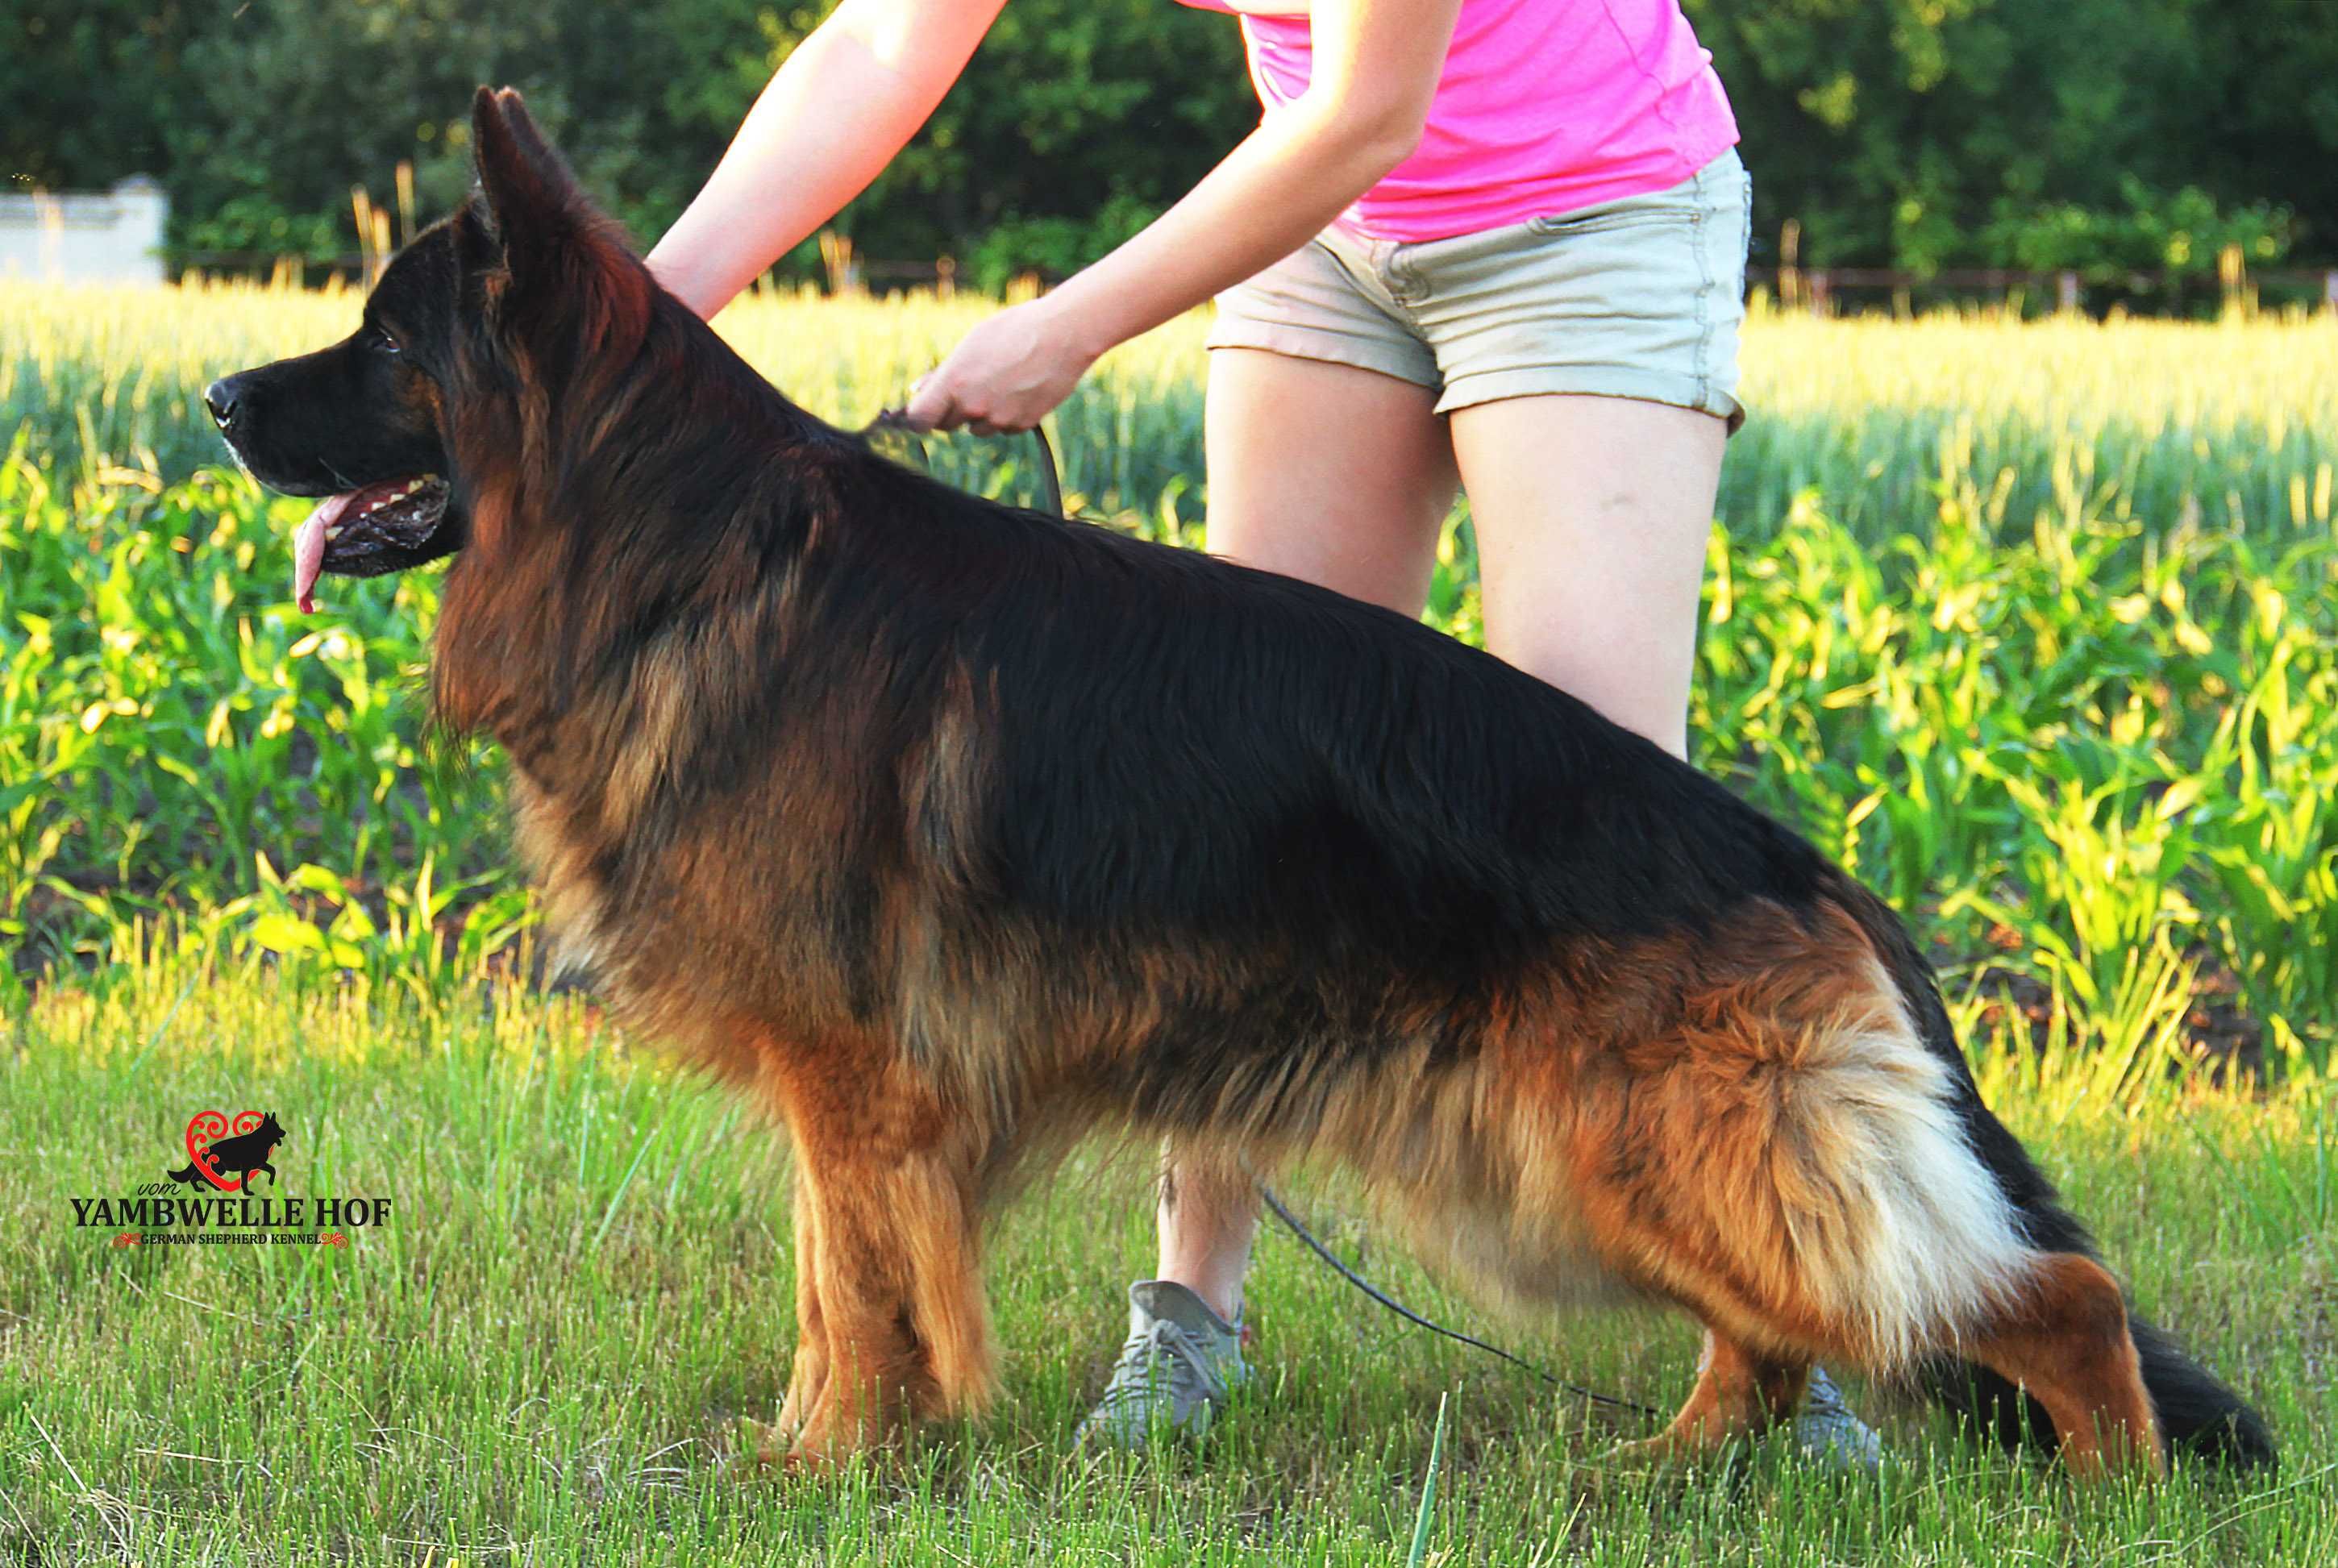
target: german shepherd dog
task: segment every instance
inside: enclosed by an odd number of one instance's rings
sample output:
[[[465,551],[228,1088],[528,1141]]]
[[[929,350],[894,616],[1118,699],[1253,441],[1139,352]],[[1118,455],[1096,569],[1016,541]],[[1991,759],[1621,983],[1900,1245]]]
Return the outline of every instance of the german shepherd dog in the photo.
[[[993,1388],[993,1339],[979,1278],[983,1214],[1010,1181],[1101,1123],[1162,1137],[1208,1169],[1263,1174],[1309,1157],[1351,1167],[1432,1258],[1498,1298],[1547,1308],[1592,1279],[1678,1305],[1706,1330],[1696,1385],[1652,1452],[1694,1455],[1787,1416],[1819,1357],[1912,1376],[2004,1438],[2046,1444],[2077,1474],[2161,1470],[2173,1449],[2247,1465],[2274,1455],[2261,1418],[2141,1319],[2035,1165],[1979,1099],[1926,965],[1890,910],[1796,836],[1570,696],[1418,623],[1293,580],[954,492],[792,406],[651,277],[506,90],[475,103],[479,190],[392,260],[345,342],[216,382],[206,396],[235,454],[267,485],[323,501],[296,538],[297,589],[453,556],[434,638],[435,720],[506,751],[518,838],[559,932],[633,1023],[684,1046],[777,1110],[795,1142],[800,1340],[780,1421],[798,1462],[831,1462],[915,1418],[978,1409]]]

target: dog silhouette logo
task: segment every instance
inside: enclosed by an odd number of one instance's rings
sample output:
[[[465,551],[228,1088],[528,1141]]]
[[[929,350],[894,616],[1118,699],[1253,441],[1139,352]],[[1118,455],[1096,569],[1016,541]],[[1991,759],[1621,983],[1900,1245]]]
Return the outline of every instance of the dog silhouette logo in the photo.
[[[253,1174],[265,1171],[274,1184],[278,1175],[270,1161],[276,1147],[287,1135],[274,1114],[245,1111],[231,1121],[221,1111],[209,1110],[197,1113],[186,1125],[185,1144],[192,1160],[184,1168],[165,1173],[172,1181],[192,1183],[206,1182],[223,1192],[247,1191]]]

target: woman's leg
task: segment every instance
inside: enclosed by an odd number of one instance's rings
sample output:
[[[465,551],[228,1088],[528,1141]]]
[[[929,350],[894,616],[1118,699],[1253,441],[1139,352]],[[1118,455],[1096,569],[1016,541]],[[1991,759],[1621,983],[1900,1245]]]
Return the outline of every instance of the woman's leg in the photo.
[[[1369,369],[1248,348],[1225,348],[1210,351],[1204,429],[1209,492],[1207,542],[1211,554],[1306,580],[1414,617],[1425,604],[1439,530],[1452,504],[1459,475],[1445,421],[1431,414],[1435,390]]]
[[[1489,650],[1518,667],[1580,698],[1611,720],[1684,756],[1702,579],[1725,436],[1721,418],[1694,410],[1623,397],[1546,394],[1504,399],[1459,409],[1450,416],[1453,444],[1472,506]]]
[[[1626,398],[1542,395],[1459,409],[1446,430],[1430,389],[1368,370],[1242,348],[1212,352],[1205,427],[1210,485],[1208,544],[1213,554],[1299,577],[1416,617],[1425,600],[1438,531],[1453,496],[1458,468],[1471,495],[1490,649],[1514,665],[1578,695],[1612,719],[1685,755],[1687,700],[1704,561],[1725,433],[1717,416]],[[1246,1183],[1171,1159],[1159,1210],[1159,1278],[1184,1285],[1223,1318],[1236,1316],[1258,1205]]]
[[[1210,483],[1208,541],[1212,553],[1311,581],[1413,616],[1424,604],[1438,531],[1452,499],[1458,466],[1472,497],[1490,650],[1519,668],[1576,693],[1614,720],[1683,754],[1701,577],[1725,430],[1714,416],[1635,400],[1569,395],[1510,398],[1459,410],[1446,425],[1430,413],[1433,391],[1378,372],[1247,349],[1212,351],[1205,426]],[[1158,1277],[1184,1285],[1223,1318],[1236,1316],[1258,1205],[1247,1185],[1172,1158],[1160,1206]]]
[[[1302,579],[1417,617],[1425,603],[1439,530],[1453,499],[1457,470],[1444,422],[1431,413],[1435,391],[1376,371],[1252,349],[1227,348],[1211,350],[1204,424],[1209,487],[1206,541],[1212,554]],[[1164,1182],[1159,1223],[1159,1278],[1184,1284],[1228,1321],[1236,1316],[1259,1205],[1248,1183],[1173,1157]]]

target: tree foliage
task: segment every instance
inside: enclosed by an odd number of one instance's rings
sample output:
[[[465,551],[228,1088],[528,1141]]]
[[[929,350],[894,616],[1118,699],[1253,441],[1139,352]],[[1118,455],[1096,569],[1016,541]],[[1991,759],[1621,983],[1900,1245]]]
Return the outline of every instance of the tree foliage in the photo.
[[[2305,215],[2338,215],[2338,17],[2324,0],[1683,0],[1736,103],[1757,191],[1757,230],[1768,236],[1789,216],[1802,223],[1805,261],[1845,265],[2213,269],[2221,244],[2237,240],[2261,261],[2304,241],[2319,258],[2338,257],[2338,227],[2306,228]]]
[[[1764,241],[1793,216],[1809,264],[2134,269],[2212,268],[2220,245],[2238,240],[2255,259],[2338,260],[2338,20],[2325,0],[1684,0],[1738,107]],[[183,250],[344,255],[355,250],[349,188],[361,182],[383,201],[400,160],[416,163],[423,215],[445,209],[467,181],[466,106],[478,82],[517,83],[586,178],[645,240],[663,230],[699,185],[770,73],[828,8],[826,0],[15,0],[0,19],[0,174],[16,186],[101,186],[134,172],[157,174],[174,198],[173,241]],[[1233,23],[1160,0],[1014,0],[927,130],[840,222],[867,257],[958,256],[987,281],[1028,265],[1066,270],[1143,223],[1191,185],[1256,119]]]

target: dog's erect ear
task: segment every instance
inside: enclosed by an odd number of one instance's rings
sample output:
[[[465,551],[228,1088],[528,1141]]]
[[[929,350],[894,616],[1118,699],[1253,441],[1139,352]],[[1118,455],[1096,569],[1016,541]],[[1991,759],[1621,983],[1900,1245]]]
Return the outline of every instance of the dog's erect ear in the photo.
[[[614,223],[603,215],[538,129],[516,90],[480,88],[474,100],[474,145],[484,205],[474,203],[457,233],[467,268],[482,268],[499,262],[508,278],[504,311],[515,326],[541,309],[566,310],[578,328],[565,335],[563,355],[638,343],[650,312],[651,289],[648,274]]]
[[[473,113],[473,136],[477,172],[491,220],[515,277],[535,271],[538,263],[555,260],[593,220],[590,203],[562,161],[543,136],[516,90],[481,87],[476,94]]]

